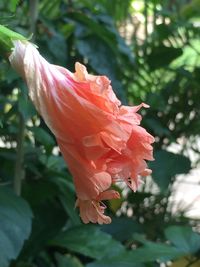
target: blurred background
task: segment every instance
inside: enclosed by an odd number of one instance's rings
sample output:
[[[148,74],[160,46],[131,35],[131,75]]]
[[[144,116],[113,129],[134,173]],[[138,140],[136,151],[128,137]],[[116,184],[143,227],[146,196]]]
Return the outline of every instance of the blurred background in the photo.
[[[27,96],[27,87],[4,59],[0,58],[0,228],[0,267],[159,267],[171,266],[176,267],[200,266],[200,125],[200,0],[72,0],[1,0],[0,5],[0,23],[26,36],[30,36],[39,48],[40,53],[52,63],[61,65],[73,71],[76,60],[85,64],[90,73],[106,75],[111,79],[113,88],[123,104],[135,105],[144,102],[150,105],[150,109],[140,111],[143,116],[142,124],[156,139],[154,146],[155,161],[148,164],[153,171],[152,177],[147,177],[144,183],[135,194],[121,184],[115,188],[123,195],[122,199],[107,201],[107,212],[112,218],[112,225],[82,225],[77,211],[74,207],[75,193],[72,178],[60,154],[54,138],[43,121],[38,115]],[[21,196],[17,197],[14,191]]]

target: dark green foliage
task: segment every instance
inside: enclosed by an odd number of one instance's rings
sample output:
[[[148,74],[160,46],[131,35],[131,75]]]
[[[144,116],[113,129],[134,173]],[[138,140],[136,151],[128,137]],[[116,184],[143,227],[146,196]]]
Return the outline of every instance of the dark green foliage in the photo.
[[[66,231],[62,232],[53,240],[51,242],[52,245],[65,248],[70,250],[95,259],[101,259],[106,257],[108,258],[113,256],[124,251],[124,247],[120,243],[116,241],[109,235],[100,231],[97,226],[87,225],[82,225],[77,227],[73,227]]]
[[[161,263],[172,262],[181,257],[185,257],[190,265],[190,258],[197,260],[200,254],[199,218],[195,219],[188,218],[185,208],[174,210],[174,188],[179,174],[187,174],[200,163],[198,143],[200,130],[200,55],[199,45],[200,31],[198,25],[199,21],[199,0],[187,1],[167,1],[93,0],[52,0],[8,1],[2,0],[0,4],[1,17],[0,23],[28,37],[34,32],[33,40],[38,45],[40,53],[52,63],[64,66],[73,72],[75,61],[83,62],[91,74],[108,76],[117,95],[123,103],[137,104],[144,102],[150,104],[150,109],[141,111],[143,117],[142,124],[156,139],[154,146],[155,161],[148,164],[153,172],[135,194],[129,190],[124,190],[120,183],[118,190],[123,193],[123,202],[108,202],[106,211],[112,218],[112,224],[100,226],[94,225],[83,225],[75,205],[76,197],[72,178],[58,149],[54,137],[36,111],[29,99],[26,86],[5,60],[0,60],[0,199],[0,267],[154,267],[158,267]],[[16,167],[21,119],[25,124],[22,159],[22,188],[21,197],[17,197],[11,188],[16,171]],[[143,15],[144,21],[139,19]],[[194,157],[190,158],[191,152]]]
[[[12,191],[5,188],[0,188],[0,219],[1,217],[0,224],[0,262],[2,267],[6,267],[9,266],[10,261],[16,258],[21,250],[23,246],[25,240],[28,239],[31,231],[32,223],[32,218],[33,216],[30,208],[28,204],[25,200],[21,198],[16,196]]]
[[[168,186],[173,182],[175,175],[189,172],[191,168],[191,164],[189,159],[186,157],[182,155],[175,154],[164,150],[157,150],[155,154],[155,161],[150,164],[149,164],[153,172],[152,176],[155,181],[158,185],[160,189],[163,193],[168,190]]]

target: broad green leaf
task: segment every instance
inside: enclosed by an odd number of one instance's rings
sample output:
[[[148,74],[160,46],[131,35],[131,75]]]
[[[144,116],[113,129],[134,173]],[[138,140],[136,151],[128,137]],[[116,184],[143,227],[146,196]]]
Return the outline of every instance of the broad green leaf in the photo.
[[[187,226],[171,226],[166,229],[165,230],[165,234],[167,239],[173,243],[177,248],[178,250],[182,251],[186,254],[194,253],[200,249],[200,234],[197,233],[193,231],[191,227]]]
[[[122,217],[118,218],[114,218],[112,219],[112,223],[107,225],[103,225],[101,228],[102,230],[111,235],[116,239],[122,242],[122,241],[129,240],[131,237],[132,239],[132,234],[136,232],[141,232],[142,230],[142,226],[137,222],[130,218]]]
[[[55,256],[57,263],[57,267],[83,267],[82,263],[78,260],[79,259],[75,257],[70,255],[70,254],[63,255],[58,253],[56,253]]]
[[[124,247],[120,243],[115,240],[109,235],[99,230],[99,228],[92,225],[83,225],[74,227],[60,233],[50,244],[65,248],[70,250],[92,258],[99,259],[106,257],[111,257],[115,255],[124,251]]]
[[[184,254],[185,253],[181,252],[174,247],[167,245],[168,244],[156,243],[152,242],[148,241],[149,242],[146,242],[144,247],[140,248],[137,249],[132,252],[131,253],[131,257],[134,261],[139,262],[150,262],[160,260],[158,261],[165,262],[169,260],[178,258]]]
[[[59,189],[59,199],[62,204],[64,209],[70,218],[73,225],[79,225],[81,224],[80,217],[79,217],[77,209],[75,207],[76,198],[75,195],[75,189],[72,181],[70,181],[70,179],[72,177],[68,177],[69,179],[65,179],[61,177],[58,177],[53,181]]]
[[[126,252],[128,251],[124,252],[109,258],[104,258],[100,260],[96,261],[93,262],[86,265],[86,267],[144,267],[144,266],[140,261],[136,261],[134,257],[132,257],[132,252]],[[144,257],[141,257],[141,261],[142,259]]]
[[[29,237],[31,231],[32,217],[32,213],[30,208],[26,201],[20,197],[18,197],[10,190],[4,187],[0,187],[0,267],[8,267],[11,260],[16,259],[18,255],[21,250],[25,240]]]
[[[151,162],[149,165],[153,172],[152,173],[153,178],[160,188],[162,192],[166,191],[170,183],[174,177],[176,175],[189,172],[191,168],[191,164],[189,159],[186,157],[182,155],[172,153],[167,151],[161,150],[160,150],[155,153],[154,158],[155,156],[155,161]]]
[[[25,260],[30,257],[34,257],[39,252],[46,247],[48,243],[51,239],[55,238],[65,224],[67,218],[66,214],[63,209],[61,204],[56,197],[60,194],[58,188],[54,183],[47,181],[38,181],[34,181],[28,185],[24,185],[24,189],[23,194],[30,204],[32,208],[34,216],[33,223],[32,231],[29,239],[26,243],[21,254],[21,259]]]

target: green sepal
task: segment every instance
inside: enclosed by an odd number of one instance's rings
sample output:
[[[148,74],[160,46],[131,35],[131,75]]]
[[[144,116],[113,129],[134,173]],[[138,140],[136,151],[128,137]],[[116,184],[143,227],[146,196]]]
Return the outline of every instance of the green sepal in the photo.
[[[0,25],[0,55],[4,57],[8,57],[13,47],[13,41],[16,40],[28,40],[27,38],[13,31],[2,25]]]

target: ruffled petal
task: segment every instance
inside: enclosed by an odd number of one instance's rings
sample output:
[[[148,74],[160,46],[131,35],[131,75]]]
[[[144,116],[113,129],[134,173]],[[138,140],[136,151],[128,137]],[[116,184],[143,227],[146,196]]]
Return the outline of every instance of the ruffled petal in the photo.
[[[76,203],[76,206],[79,207],[80,211],[80,215],[84,223],[90,223],[88,222],[103,224],[107,224],[111,223],[111,218],[108,216],[104,215],[105,207],[106,206],[102,206],[100,202],[88,200],[83,201],[85,200],[78,199]]]

